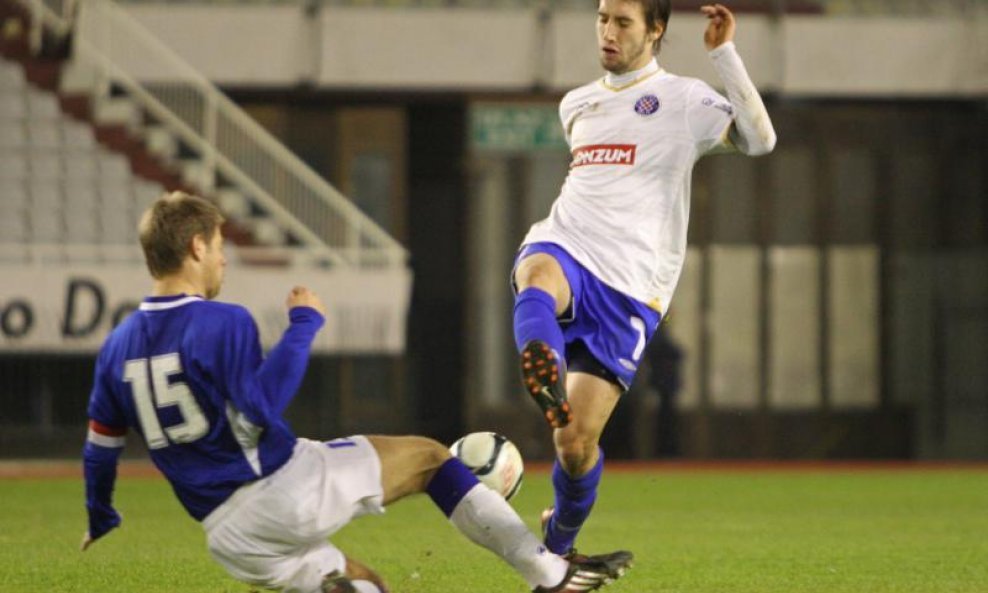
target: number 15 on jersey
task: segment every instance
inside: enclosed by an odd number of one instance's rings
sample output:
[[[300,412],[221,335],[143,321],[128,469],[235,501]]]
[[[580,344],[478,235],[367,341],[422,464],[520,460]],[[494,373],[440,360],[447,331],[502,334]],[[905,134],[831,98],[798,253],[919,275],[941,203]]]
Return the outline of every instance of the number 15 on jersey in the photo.
[[[193,442],[209,432],[209,423],[187,384],[179,381],[170,381],[170,377],[182,372],[181,360],[177,352],[149,358],[134,359],[126,362],[124,372],[124,380],[130,385],[139,421],[149,449],[158,449],[174,444]],[[175,405],[183,420],[181,423],[162,428],[157,411]]]

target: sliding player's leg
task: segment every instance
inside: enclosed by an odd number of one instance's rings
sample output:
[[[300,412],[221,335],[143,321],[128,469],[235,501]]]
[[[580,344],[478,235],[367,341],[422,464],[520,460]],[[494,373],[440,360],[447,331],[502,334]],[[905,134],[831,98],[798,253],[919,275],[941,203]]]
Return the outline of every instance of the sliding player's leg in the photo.
[[[359,437],[324,442],[299,439],[288,462],[272,475],[242,487],[203,521],[210,554],[236,578],[251,584],[292,593],[387,593],[384,581],[364,565],[347,557],[327,539],[357,516],[383,512],[378,456],[366,438]]]
[[[492,551],[518,571],[533,587],[554,585],[563,579],[568,567],[567,562],[560,557],[547,553],[538,538],[532,534],[503,497],[480,483],[465,465],[451,455],[446,447],[436,441],[422,437],[396,437],[370,436],[369,439],[377,451],[381,461],[381,477],[384,494],[384,504],[389,504],[411,494],[425,492],[459,530],[473,542]]]
[[[583,557],[570,562],[555,554],[549,553],[539,540],[527,527],[501,495],[481,484],[465,465],[451,455],[446,447],[430,439],[419,437],[394,437],[372,436],[368,438],[380,456],[384,504],[389,504],[415,492],[426,492],[456,527],[473,542],[490,550],[510,565],[537,591],[593,590],[622,575],[632,560],[630,553],[623,552],[600,557]],[[584,589],[567,589],[570,582],[580,584]]]
[[[390,593],[388,589],[381,578],[372,570],[368,567],[348,556],[347,555],[344,572],[335,571],[325,576],[320,593]]]

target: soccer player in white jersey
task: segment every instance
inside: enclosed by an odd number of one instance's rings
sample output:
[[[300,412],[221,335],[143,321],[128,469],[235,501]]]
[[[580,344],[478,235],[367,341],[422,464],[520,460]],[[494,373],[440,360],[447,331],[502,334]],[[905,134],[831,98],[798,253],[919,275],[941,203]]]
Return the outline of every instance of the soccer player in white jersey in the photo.
[[[310,290],[296,286],[286,300],[291,325],[265,359],[261,353],[256,326],[246,308],[211,300],[219,293],[225,267],[219,210],[201,198],[177,192],[157,200],[142,217],[139,235],[153,283],[152,295],[109,335],[98,357],[89,407],[89,432],[83,455],[89,525],[82,543],[83,551],[122,522],[111,502],[118,459],[127,429],[134,429],[146,443],[153,462],[166,477],[186,511],[203,525],[210,554],[235,578],[254,585],[294,593],[382,593],[388,590],[379,575],[330,544],[327,538],[357,516],[383,512],[384,506],[411,494],[425,492],[460,531],[510,564],[536,592],[591,591],[622,575],[632,559],[629,552],[567,559],[548,551],[500,495],[486,487],[440,443],[423,437],[355,436],[326,442],[297,438],[281,415],[302,381],[313,339],[324,322],[324,305]]]
[[[735,17],[723,4],[705,5],[700,10],[709,18],[703,41],[727,94],[726,99],[702,81],[665,72],[654,57],[670,20],[670,0],[599,0],[596,40],[605,77],[569,92],[560,103],[560,118],[572,155],[570,171],[548,217],[532,226],[523,242],[512,275],[515,290],[514,333],[520,357],[523,384],[541,408],[553,431],[556,459],[552,477],[556,500],[542,515],[545,542],[551,551],[563,554],[572,549],[577,534],[591,510],[604,466],[598,440],[621,394],[629,388],[646,345],[670,304],[685,258],[692,167],[701,156],[717,151],[738,151],[752,156],[771,152],[776,140],[771,121],[734,45]]]

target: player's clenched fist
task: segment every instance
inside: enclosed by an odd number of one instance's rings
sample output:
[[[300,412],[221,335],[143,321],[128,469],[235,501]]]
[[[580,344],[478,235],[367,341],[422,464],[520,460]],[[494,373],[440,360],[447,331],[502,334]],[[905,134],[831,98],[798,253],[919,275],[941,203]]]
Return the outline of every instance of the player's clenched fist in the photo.
[[[294,286],[286,300],[286,305],[289,310],[301,306],[311,307],[325,317],[326,313],[325,307],[319,296],[309,289],[301,286]]]
[[[736,25],[735,19],[731,11],[721,4],[715,4],[711,5],[704,5],[700,9],[708,18],[709,22],[704,34],[704,41],[707,49],[712,50],[727,42],[732,41],[734,36]]]

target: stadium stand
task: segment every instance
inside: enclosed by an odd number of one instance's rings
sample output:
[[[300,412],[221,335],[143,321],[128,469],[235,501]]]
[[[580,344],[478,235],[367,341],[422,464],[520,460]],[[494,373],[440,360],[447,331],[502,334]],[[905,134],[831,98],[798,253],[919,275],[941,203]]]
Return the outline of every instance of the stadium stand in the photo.
[[[406,250],[225,97],[214,86],[110,2],[93,4],[89,16],[70,23],[51,10],[51,3],[4,1],[0,6],[3,33],[0,50],[5,57],[0,85],[0,142],[2,186],[11,216],[3,223],[4,243],[133,245],[136,220],[143,208],[164,190],[184,189],[216,199],[229,218],[226,234],[236,244],[287,249],[278,253],[245,251],[242,259],[278,264],[300,256],[326,265],[361,266],[405,266]],[[162,81],[138,81],[127,71],[126,56],[131,46],[152,52],[161,62]],[[92,33],[107,22],[113,38]],[[72,256],[73,249],[63,249],[63,256]]]
[[[145,206],[165,189],[165,185],[156,180],[149,180],[133,173],[127,157],[99,143],[91,125],[62,112],[55,94],[29,84],[19,63],[5,59],[0,64],[0,186],[4,214],[2,226],[5,241],[36,243],[102,243],[112,245],[130,245],[135,239],[136,218]]]

